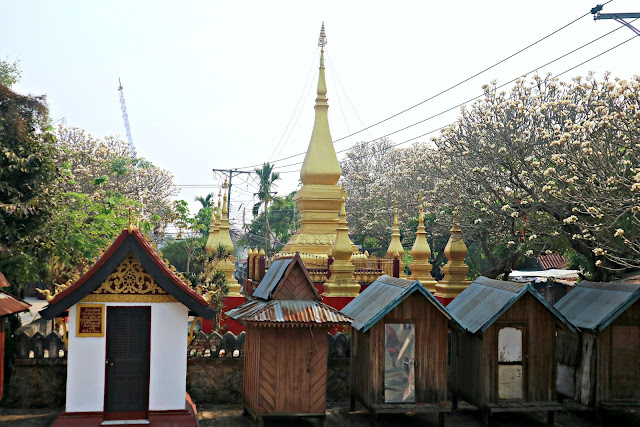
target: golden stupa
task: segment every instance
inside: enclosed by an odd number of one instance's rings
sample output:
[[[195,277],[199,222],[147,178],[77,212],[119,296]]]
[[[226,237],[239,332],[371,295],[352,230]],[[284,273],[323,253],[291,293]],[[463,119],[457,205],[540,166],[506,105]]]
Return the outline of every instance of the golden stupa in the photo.
[[[341,188],[337,184],[341,175],[341,171],[330,132],[328,118],[328,103],[324,61],[324,47],[327,43],[323,22],[320,35],[319,42],[321,49],[317,97],[315,101],[315,120],[312,135],[300,173],[300,178],[303,185],[294,198],[301,215],[299,230],[293,235],[283,249],[281,253],[299,253],[320,256],[327,256],[334,245],[343,195]],[[354,252],[358,250],[353,247]]]
[[[463,240],[458,218],[457,208],[453,214],[452,225],[450,237],[444,251],[445,255],[448,260],[447,264],[442,269],[445,277],[438,283],[434,286],[436,291],[435,296],[442,298],[454,298],[467,288],[471,282],[466,278],[469,268],[464,261],[466,258],[468,250]]]

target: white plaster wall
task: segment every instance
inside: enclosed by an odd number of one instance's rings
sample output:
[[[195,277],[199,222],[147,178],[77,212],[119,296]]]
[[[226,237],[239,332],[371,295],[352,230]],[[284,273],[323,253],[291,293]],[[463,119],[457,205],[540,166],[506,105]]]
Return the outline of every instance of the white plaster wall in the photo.
[[[188,309],[180,303],[159,303],[152,306],[150,385],[149,404],[149,410],[168,410],[185,409],[187,350],[187,339]]]
[[[104,400],[105,367],[106,337],[76,337],[76,304],[69,308],[69,336],[68,347],[66,408],[66,412],[86,412],[103,411]]]
[[[109,306],[151,306],[150,380],[149,401],[149,410],[185,409],[187,328],[188,320],[188,309],[179,303],[105,303],[105,317]],[[105,367],[106,351],[106,337],[76,337],[76,305],[69,309],[69,346],[67,366],[67,387],[66,412],[100,412],[104,410]]]

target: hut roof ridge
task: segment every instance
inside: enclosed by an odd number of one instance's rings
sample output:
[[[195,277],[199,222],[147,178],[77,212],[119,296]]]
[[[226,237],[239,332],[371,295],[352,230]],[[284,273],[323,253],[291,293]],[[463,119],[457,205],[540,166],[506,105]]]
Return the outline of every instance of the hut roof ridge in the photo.
[[[384,274],[377,279],[340,311],[345,315],[353,318],[352,326],[358,330],[365,332],[410,295],[417,291],[426,297],[442,313],[457,326],[459,326],[459,322],[418,280],[410,280],[394,278]]]
[[[193,289],[184,283],[165,263],[137,229],[132,230],[123,230],[99,260],[73,284],[61,292],[55,295],[54,299],[40,312],[41,316],[48,319],[56,317],[100,286],[104,281],[129,253],[133,253],[148,274],[152,276],[161,288],[198,315],[207,318],[213,317],[216,311]]]
[[[640,284],[635,284],[619,282],[595,282],[585,281],[580,283],[555,304],[555,308],[568,318],[577,328],[588,330],[597,333],[609,326],[615,319],[640,298]]]
[[[296,251],[294,258],[280,259],[273,262],[258,286],[252,295],[253,298],[257,298],[265,300],[271,300],[279,285],[283,283],[286,277],[297,264],[304,273],[308,283],[318,301],[321,300],[321,297],[312,281],[306,268],[299,254]]]
[[[524,284],[491,279],[481,276],[451,302],[447,307],[451,313],[467,331],[473,334],[487,330],[493,323],[524,295],[529,293],[542,304],[559,320],[571,330],[576,331],[574,325],[558,310],[547,301],[528,283]]]

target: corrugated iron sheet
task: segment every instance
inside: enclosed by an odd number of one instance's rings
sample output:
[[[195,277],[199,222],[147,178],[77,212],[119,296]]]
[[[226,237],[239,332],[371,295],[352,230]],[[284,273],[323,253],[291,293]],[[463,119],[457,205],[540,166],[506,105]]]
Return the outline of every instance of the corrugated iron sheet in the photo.
[[[484,331],[523,295],[528,292],[570,329],[575,331],[574,326],[568,321],[566,317],[550,304],[529,284],[509,282],[490,279],[481,276],[477,279],[450,303],[447,308],[466,330],[474,334],[480,331]]]
[[[476,333],[488,322],[511,302],[526,285],[510,282],[493,280],[482,277],[480,277],[452,301],[447,307],[451,314],[457,318],[464,327],[472,333]]]
[[[264,277],[252,295],[255,298],[269,299],[271,293],[282,278],[284,273],[294,259],[281,259],[273,262],[267,271]]]
[[[12,314],[21,312],[30,309],[31,305],[12,296],[3,292],[0,292],[0,317],[6,316]]]
[[[346,323],[351,323],[352,319],[339,311],[322,303],[316,301],[300,300],[273,300],[269,301],[261,300],[252,300],[225,313],[231,318],[238,321],[255,322],[282,323],[313,323],[317,324]]]
[[[592,282],[582,282],[555,304],[556,308],[577,327],[597,332],[603,329],[627,308],[640,298],[640,284],[635,284],[615,282],[598,283]]]
[[[360,294],[341,310],[341,312],[354,319],[352,326],[358,330],[363,331],[367,330],[386,314],[394,308],[409,295],[415,291],[419,291],[433,303],[449,318],[451,318],[448,312],[419,281],[406,280],[383,275],[371,284]]]

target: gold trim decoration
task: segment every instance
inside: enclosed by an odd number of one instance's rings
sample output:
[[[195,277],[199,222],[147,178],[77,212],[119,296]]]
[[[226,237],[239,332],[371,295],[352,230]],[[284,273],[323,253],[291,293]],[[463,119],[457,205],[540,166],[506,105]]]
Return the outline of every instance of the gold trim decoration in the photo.
[[[77,304],[76,311],[76,337],[103,337],[105,334],[105,327],[104,323],[105,315],[105,304]],[[82,329],[89,329],[91,332],[81,332]]]
[[[89,294],[82,299],[82,302],[121,302],[144,303],[167,303],[178,302],[175,298],[167,294],[153,294],[149,295],[131,294]]]
[[[92,294],[130,294],[157,295],[159,294],[166,295],[166,292],[156,284],[152,277],[145,271],[140,263],[134,255],[130,252],[123,260],[120,264],[107,278],[98,289],[96,289]]]

